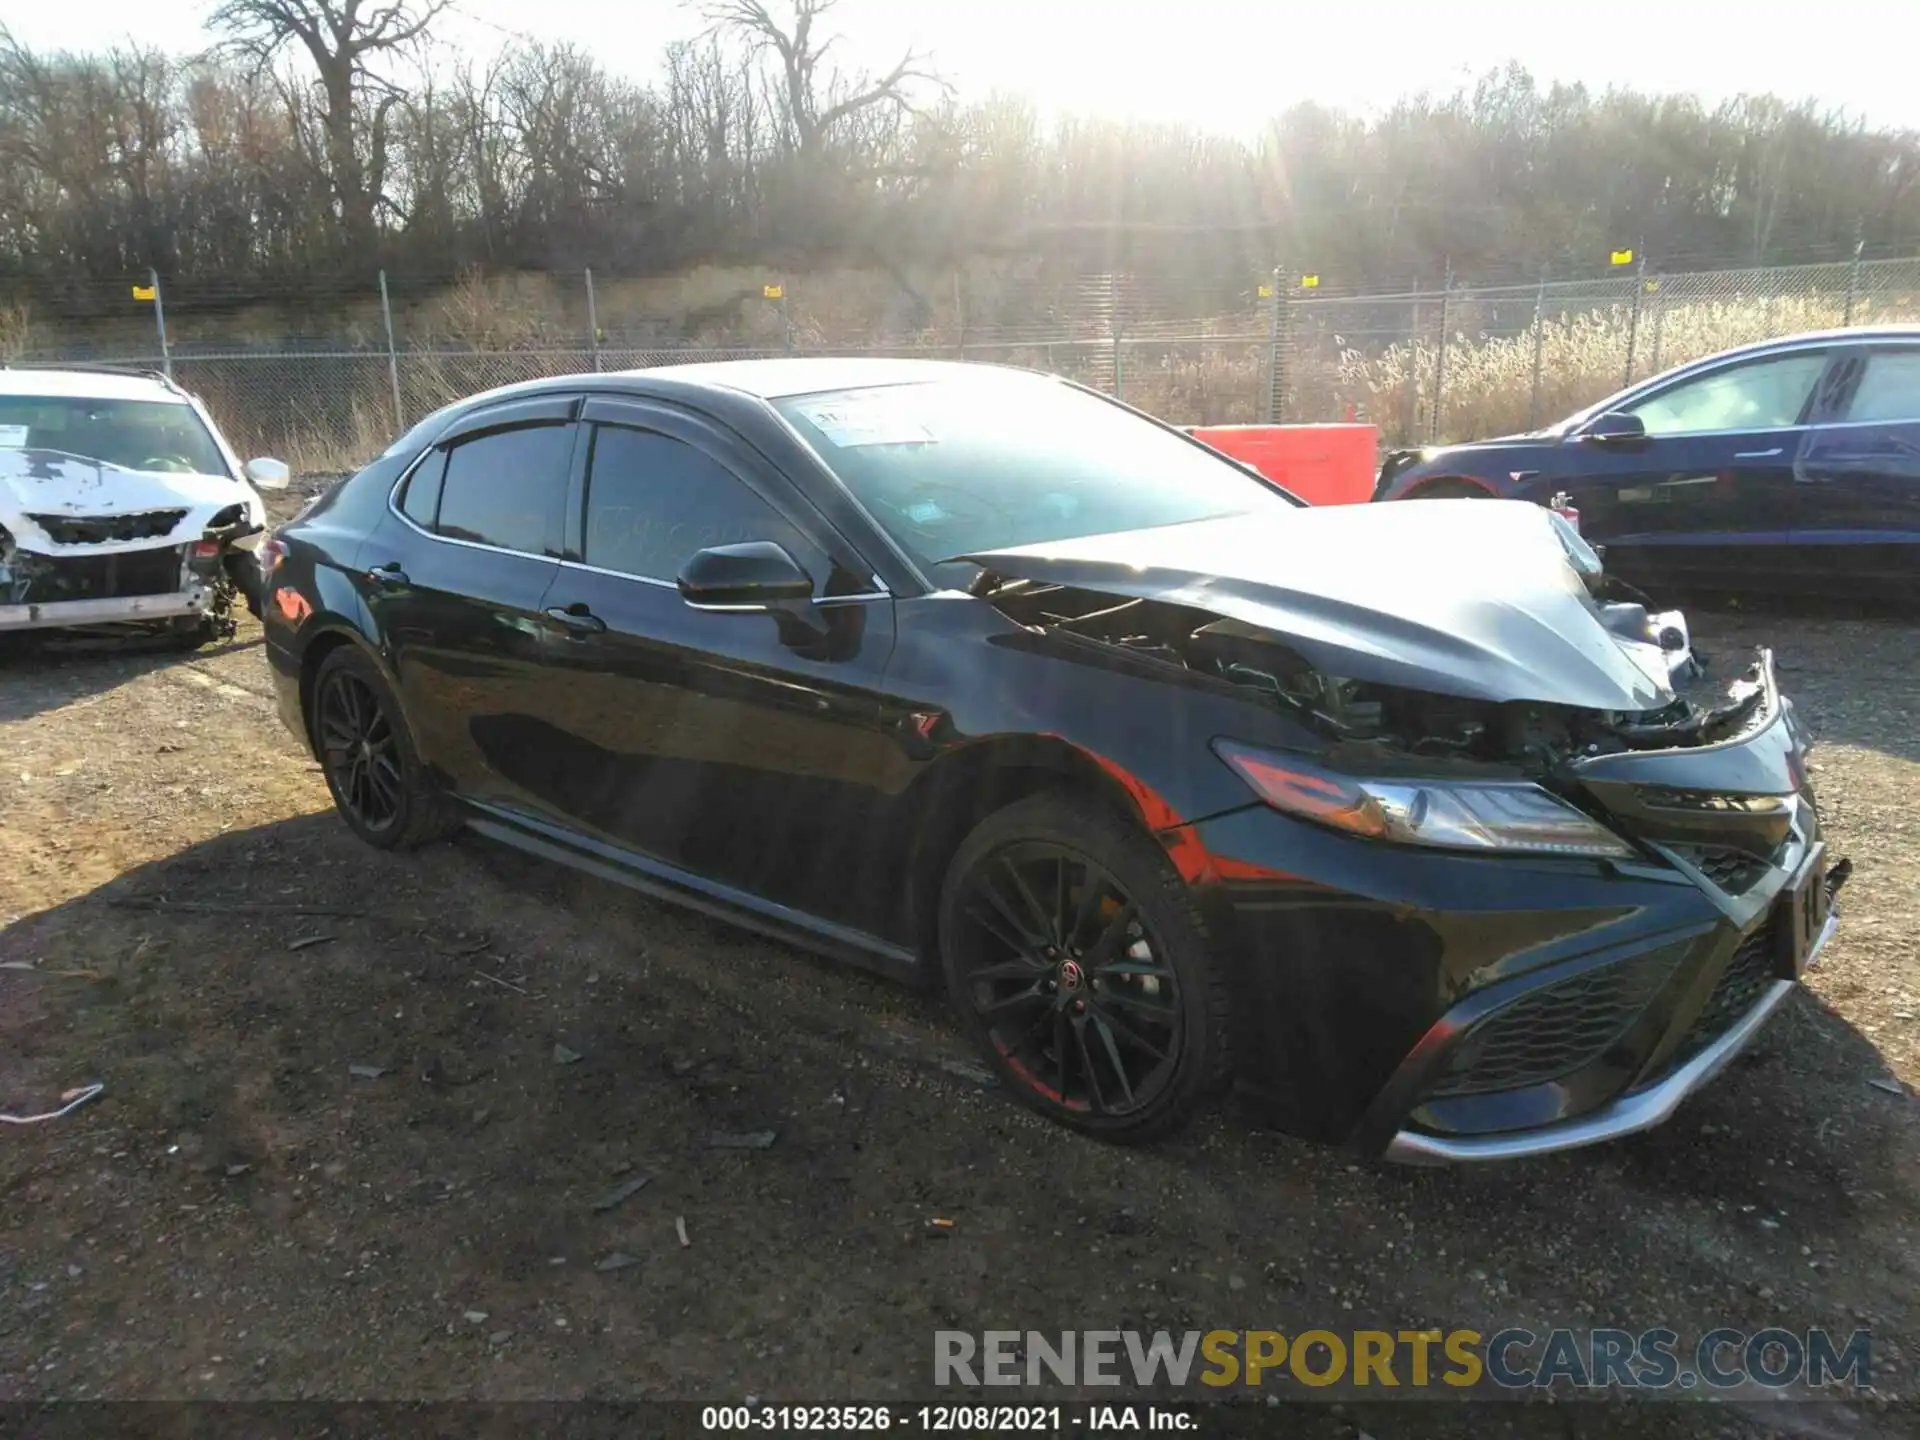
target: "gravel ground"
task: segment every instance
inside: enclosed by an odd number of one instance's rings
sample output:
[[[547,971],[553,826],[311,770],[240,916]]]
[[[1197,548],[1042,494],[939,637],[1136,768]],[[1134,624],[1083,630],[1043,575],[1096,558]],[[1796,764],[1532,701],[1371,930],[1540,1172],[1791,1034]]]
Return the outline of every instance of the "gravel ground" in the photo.
[[[361,848],[333,818],[316,768],[274,720],[257,629],[197,654],[43,659],[0,667],[0,963],[0,1110],[40,1109],[70,1086],[104,1081],[102,1098],[58,1122],[0,1130],[0,1398],[680,1398],[848,1401],[928,1396],[934,1329],[1586,1327],[1873,1329],[1876,1396],[1767,1411],[1755,1393],[1633,1410],[1641,1433],[1861,1435],[1902,1432],[1920,1380],[1915,1284],[1920,1208],[1920,967],[1911,938],[1920,915],[1920,671],[1910,623],[1696,612],[1700,644],[1723,656],[1765,637],[1820,741],[1813,767],[1837,850],[1856,860],[1841,933],[1812,979],[1750,1054],[1657,1133],[1558,1158],[1463,1173],[1395,1170],[1256,1130],[1230,1104],[1174,1142],[1145,1152],[1104,1148],[1038,1122],[982,1084],[952,1025],[924,998],[470,838],[395,859]],[[1364,1418],[1366,1434],[1496,1433],[1436,1406],[1400,1404]],[[1358,1412],[1312,1407],[1311,1433],[1356,1434]],[[774,1131],[766,1149],[715,1148],[714,1135]]]

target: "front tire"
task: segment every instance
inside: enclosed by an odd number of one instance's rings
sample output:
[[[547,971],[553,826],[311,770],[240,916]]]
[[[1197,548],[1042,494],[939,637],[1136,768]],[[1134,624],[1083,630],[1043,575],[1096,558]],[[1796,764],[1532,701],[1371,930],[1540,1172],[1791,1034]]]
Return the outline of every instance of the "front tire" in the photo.
[[[1183,1126],[1202,1105],[1226,1073],[1226,994],[1206,925],[1160,848],[1142,830],[1108,809],[1067,793],[1042,793],[990,815],[964,840],[951,862],[942,892],[938,929],[942,970],[949,996],[989,1065],[1023,1102],[1052,1121],[1100,1138],[1131,1143],[1157,1138]]]
[[[324,656],[312,683],[310,727],[315,749],[337,811],[352,831],[367,844],[382,850],[411,849],[447,836],[459,829],[459,819],[421,764],[398,701],[379,670],[368,657],[348,644]]]

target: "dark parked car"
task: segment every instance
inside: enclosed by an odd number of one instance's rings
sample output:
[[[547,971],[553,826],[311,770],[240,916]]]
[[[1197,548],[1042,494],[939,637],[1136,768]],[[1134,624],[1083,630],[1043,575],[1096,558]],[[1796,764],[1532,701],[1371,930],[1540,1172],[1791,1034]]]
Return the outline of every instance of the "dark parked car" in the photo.
[[[1387,500],[1449,496],[1501,496],[1549,503],[1557,492],[1568,493],[1585,536],[1604,549],[1609,570],[1638,583],[1675,584],[1703,590],[1849,593],[1908,600],[1920,580],[1920,327],[1854,329],[1802,335],[1727,351],[1649,379],[1537,433],[1388,455],[1374,497]]]
[[[1598,1141],[1658,1122],[1752,1037],[1832,933],[1830,896],[1845,868],[1827,863],[1796,721],[1763,651],[1723,700],[1706,707],[1675,694],[1676,656],[1642,606],[1613,600],[1591,550],[1551,511],[1517,502],[1311,508],[1180,433],[1070,383],[1026,372],[931,362],[783,360],[558,378],[487,393],[431,416],[271,540],[267,648],[285,720],[315,751],[346,824],[375,847],[413,845],[462,827],[798,943],[945,986],[989,1062],[1023,1099],[1055,1120],[1114,1139],[1164,1132],[1231,1076],[1294,1132],[1408,1160],[1496,1158]]]

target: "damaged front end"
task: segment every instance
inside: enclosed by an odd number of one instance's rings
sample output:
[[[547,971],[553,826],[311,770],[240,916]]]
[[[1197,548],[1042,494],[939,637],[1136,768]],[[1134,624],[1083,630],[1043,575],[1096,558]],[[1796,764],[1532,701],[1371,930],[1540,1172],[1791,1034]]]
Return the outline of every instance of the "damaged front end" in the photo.
[[[188,543],[91,555],[78,552],[80,545],[50,553],[25,548],[9,533],[0,527],[0,631],[51,631],[118,636],[134,631],[159,631],[199,639],[225,639],[237,632],[232,605],[239,591],[228,563],[229,544],[216,535]]]
[[[0,632],[57,631],[76,636],[160,633],[197,641],[228,638],[235,633],[234,600],[240,597],[257,604],[253,551],[266,534],[245,500],[232,500],[232,486],[218,477],[132,472],[52,451],[0,451],[0,530]]]
[[[1285,719],[1217,722],[1211,747],[1261,804],[1194,823],[1190,843],[1208,857],[1253,960],[1247,984],[1271,989],[1254,1047],[1273,1058],[1275,1093],[1298,1093],[1310,1074],[1344,1074],[1374,1100],[1364,1113],[1314,1122],[1372,1152],[1418,1163],[1503,1158],[1599,1141],[1655,1124],[1748,1041],[1818,955],[1835,928],[1833,901],[1850,867],[1828,857],[1806,765],[1808,741],[1763,649],[1724,687],[1708,684],[1683,617],[1613,583],[1564,518],[1514,502],[1439,502],[1306,513],[1288,526],[1206,524],[981,554],[974,592],[1015,623],[1067,645],[1121,650]],[[1343,994],[1354,1013],[1377,1015],[1338,1044],[1292,1024],[1282,995],[1301,986]],[[1386,509],[1427,512],[1419,529],[1372,520]]]
[[[1023,626],[1112,647],[1227,685],[1296,721],[1320,742],[1308,749],[1271,753],[1218,736],[1214,749],[1268,804],[1373,839],[1466,848],[1494,850],[1636,857],[1633,840],[1613,835],[1610,808],[1622,804],[1602,779],[1604,759],[1710,750],[1753,734],[1789,707],[1771,686],[1771,653],[1763,651],[1716,697],[1702,696],[1705,662],[1685,639],[1684,618],[1675,611],[1648,617],[1642,605],[1629,604],[1631,630],[1618,643],[1660,655],[1682,685],[1667,703],[1644,711],[1595,710],[1529,700],[1491,701],[1333,674],[1311,663],[1286,637],[1188,606],[1029,581],[1008,581],[988,574],[979,588],[996,609]],[[1805,784],[1798,741],[1762,772],[1739,781],[1788,794]],[[1685,772],[1671,778],[1686,789]]]
[[[1232,690],[1285,716],[1313,741],[1274,751],[1216,735],[1213,747],[1269,805],[1357,835],[1458,849],[1636,858],[1647,853],[1621,823],[1636,813],[1604,778],[1624,767],[1640,784],[1695,789],[1726,783],[1758,795],[1792,795],[1804,789],[1803,742],[1773,681],[1766,651],[1719,696],[1705,695],[1706,660],[1694,651],[1685,617],[1608,578],[1598,557],[1563,518],[1533,506],[1460,501],[1464,537],[1494,541],[1480,574],[1429,561],[1423,577],[1415,567],[1441,531],[1404,558],[1387,557],[1389,579],[1376,585],[1350,564],[1325,560],[1342,550],[1347,525],[1300,525],[1249,542],[1245,531],[1207,524],[967,557],[982,568],[972,590],[1016,624],[1076,643],[1111,647]],[[1663,761],[1656,757],[1715,752],[1768,730],[1778,719],[1785,742],[1726,777],[1714,762]],[[1395,538],[1369,523],[1381,510],[1354,508],[1376,556]],[[1182,563],[1188,556],[1213,562],[1211,573]],[[1273,558],[1247,559],[1265,538]]]
[[[1578,756],[1713,742],[1738,727],[1760,702],[1760,690],[1750,679],[1722,701],[1706,705],[1677,694],[1650,711],[1591,710],[1530,700],[1502,702],[1443,693],[1333,672],[1310,661],[1286,635],[1188,605],[1004,577],[989,571],[975,589],[1008,618],[1035,629],[1098,642],[1232,684],[1302,722],[1344,757],[1363,764],[1440,758],[1522,766],[1529,774],[1544,775]],[[1673,681],[1690,681],[1706,672],[1678,611],[1649,615],[1642,604],[1619,604],[1615,634],[1622,649],[1642,652],[1637,662]]]
[[[1287,575],[1288,561],[1276,557],[1270,567],[1286,578],[1256,581],[1244,569],[1215,574],[1095,558],[1103,543],[966,557],[983,568],[971,589],[1008,618],[1033,629],[1105,644],[1238,687],[1299,721],[1324,742],[1326,757],[1366,768],[1442,760],[1515,767],[1533,779],[1547,779],[1581,756],[1712,743],[1739,728],[1763,700],[1751,678],[1720,701],[1703,704],[1692,696],[1706,670],[1681,611],[1657,611],[1646,596],[1606,575],[1598,557],[1561,517],[1526,506],[1553,537],[1549,563],[1565,577],[1534,606],[1489,587],[1489,604],[1475,607],[1449,596],[1444,613],[1425,620],[1394,613],[1392,595],[1362,608],[1338,590]],[[1568,675],[1571,701],[1553,696],[1555,672]],[[1617,703],[1600,706],[1578,703],[1596,694]]]

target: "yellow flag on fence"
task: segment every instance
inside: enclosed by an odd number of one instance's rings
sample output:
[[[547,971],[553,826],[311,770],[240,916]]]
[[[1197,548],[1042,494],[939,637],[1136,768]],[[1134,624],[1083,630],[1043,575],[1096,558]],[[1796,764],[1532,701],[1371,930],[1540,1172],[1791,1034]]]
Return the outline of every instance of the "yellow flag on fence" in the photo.
[[[1631,264],[1634,258],[1634,253],[1631,249],[1611,251],[1611,263],[1616,266]]]
[[[1262,285],[1258,287],[1258,298],[1264,299],[1273,297],[1274,293],[1273,287],[1268,285]]]
[[[156,299],[156,287],[135,285],[132,288],[132,296],[136,301],[151,302]]]
[[[1319,284],[1319,276],[1315,274],[1302,275],[1300,281],[1301,288],[1310,289],[1317,288]]]
[[[763,287],[763,298],[778,300],[784,298],[784,286],[779,284],[771,284]]]

